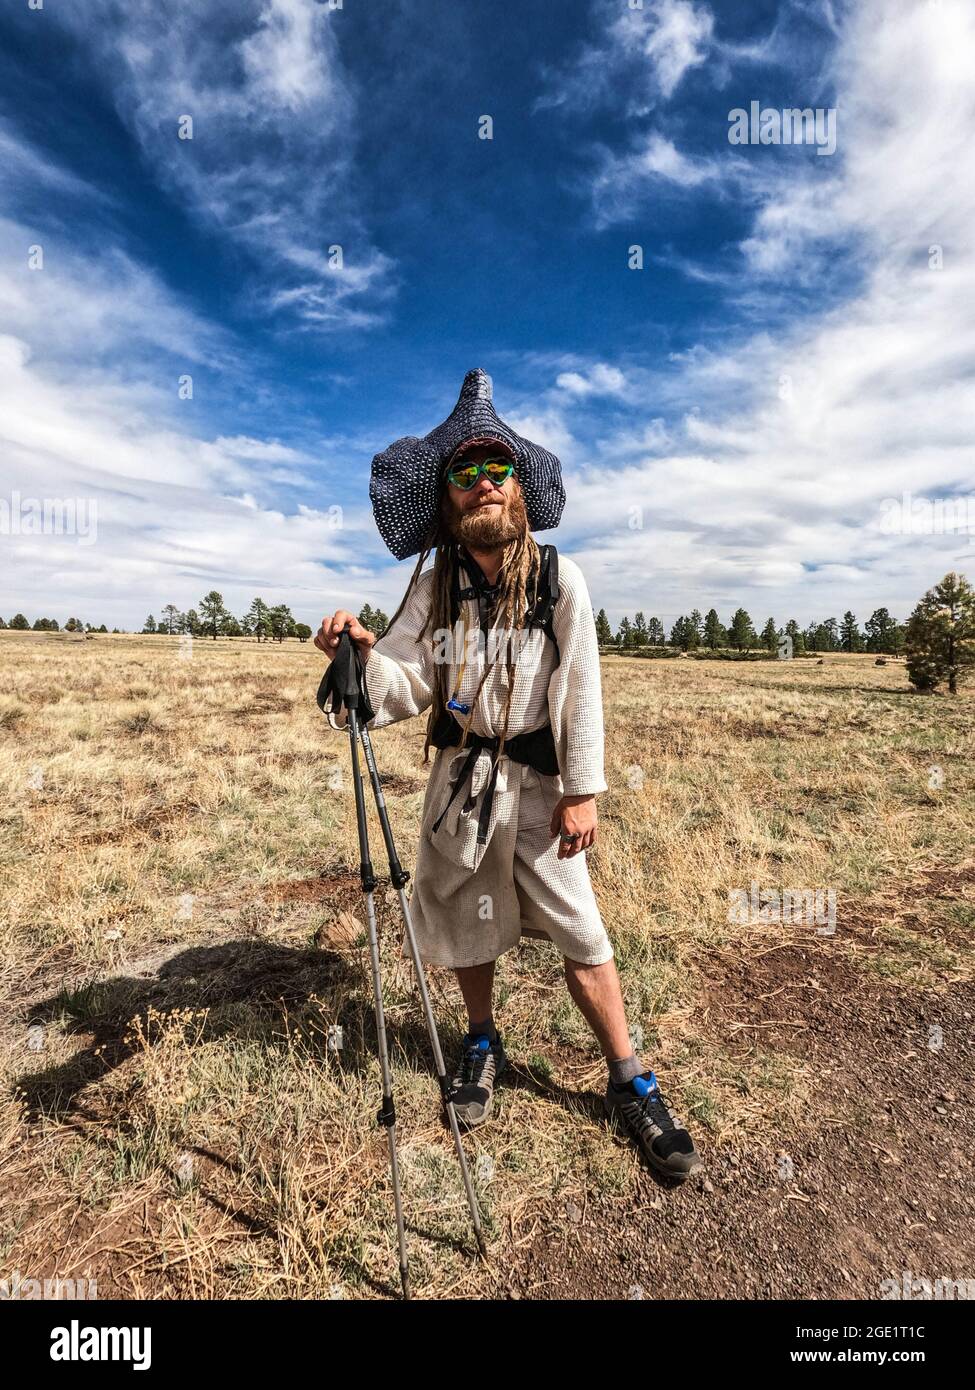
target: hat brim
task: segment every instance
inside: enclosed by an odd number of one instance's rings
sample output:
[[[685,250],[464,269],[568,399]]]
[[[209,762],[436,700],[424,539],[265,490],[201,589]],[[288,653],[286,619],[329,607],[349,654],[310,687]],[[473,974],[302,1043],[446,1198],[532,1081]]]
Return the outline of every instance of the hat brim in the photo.
[[[485,434],[479,434],[464,440],[455,448],[442,469],[445,474],[459,455],[464,451],[475,446],[494,446],[504,453],[513,463],[518,464],[518,458],[514,449],[503,439],[495,435]]]

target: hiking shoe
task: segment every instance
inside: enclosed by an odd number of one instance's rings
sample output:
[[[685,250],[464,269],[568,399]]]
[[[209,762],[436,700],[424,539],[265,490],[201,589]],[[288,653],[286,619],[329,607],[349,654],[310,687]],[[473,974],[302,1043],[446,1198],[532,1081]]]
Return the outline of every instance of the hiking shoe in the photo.
[[[496,1034],[494,1043],[485,1035],[474,1037],[464,1034],[460,1061],[452,1079],[450,1099],[454,1105],[459,1123],[471,1128],[481,1124],[489,1117],[492,1109],[495,1082],[508,1065],[500,1034]]]
[[[661,1092],[654,1073],[650,1070],[618,1089],[611,1081],[607,1087],[604,1104],[608,1116],[627,1130],[655,1169],[663,1174],[681,1181],[703,1163],[688,1132],[673,1114]]]

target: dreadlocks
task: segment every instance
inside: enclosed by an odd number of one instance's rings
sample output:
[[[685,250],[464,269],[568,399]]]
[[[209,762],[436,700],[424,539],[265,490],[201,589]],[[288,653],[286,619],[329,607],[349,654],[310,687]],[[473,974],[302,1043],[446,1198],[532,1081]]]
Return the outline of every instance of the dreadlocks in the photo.
[[[515,478],[509,509],[514,536],[503,544],[498,592],[490,613],[490,623],[505,632],[524,627],[530,597],[538,580],[540,568],[540,551],[529,530],[524,498]],[[432,551],[434,556],[430,609],[417,640],[434,642],[434,634],[452,629],[453,621],[451,599],[457,566],[460,562],[458,543],[451,529],[451,502],[444,489],[438,518],[420,554],[405,594],[386,630],[393,625],[404,609]],[[517,643],[496,643],[493,656],[478,684],[464,728],[460,747],[464,748],[482,687],[497,661],[498,648],[504,648],[507,679],[498,749],[494,761],[498,761],[502,755],[507,734],[513,690]],[[424,747],[424,761],[428,763],[433,729],[445,710],[448,697],[449,662],[434,662],[434,688]]]

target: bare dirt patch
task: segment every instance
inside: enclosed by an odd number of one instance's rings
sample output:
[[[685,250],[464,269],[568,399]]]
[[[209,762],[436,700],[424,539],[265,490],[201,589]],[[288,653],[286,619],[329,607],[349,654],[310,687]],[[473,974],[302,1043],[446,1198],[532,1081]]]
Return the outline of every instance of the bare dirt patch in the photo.
[[[287,879],[265,886],[262,891],[263,896],[275,903],[323,903],[333,907],[350,905],[361,901],[362,887],[360,877],[350,871],[338,871],[313,877]]]
[[[640,1176],[636,1198],[617,1199],[596,1193],[581,1208],[547,1217],[525,1246],[513,1245],[512,1294],[534,1298],[881,1298],[883,1281],[910,1271],[918,1278],[968,1278],[975,1267],[975,1201],[970,1173],[975,1124],[970,1085],[975,1059],[975,985],[967,982],[928,992],[900,989],[871,980],[831,949],[790,944],[745,958],[723,954],[707,964],[699,1025],[721,1048],[774,1048],[811,1063],[812,1093],[808,1118],[798,1135],[768,1135],[768,1143],[704,1153],[705,1176],[670,1190],[647,1171]]]

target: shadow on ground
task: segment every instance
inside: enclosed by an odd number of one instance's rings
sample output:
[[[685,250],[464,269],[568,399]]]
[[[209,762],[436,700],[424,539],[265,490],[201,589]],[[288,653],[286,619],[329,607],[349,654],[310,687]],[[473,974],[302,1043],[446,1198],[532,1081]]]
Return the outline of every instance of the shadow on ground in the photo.
[[[196,1044],[220,1037],[261,1037],[271,1045],[285,1043],[288,1029],[308,1016],[317,1000],[328,1002],[329,1021],[343,1027],[342,1066],[356,1068],[375,1053],[375,1030],[362,972],[357,960],[332,951],[291,947],[248,939],[188,948],[171,957],[150,977],[118,976],[63,989],[25,1010],[23,1020],[29,1026],[57,1023],[69,1033],[87,1035],[87,1045],[63,1063],[21,1076],[15,1084],[31,1118],[63,1119],[76,1109],[80,1093],[124,1062],[158,1032],[159,1016],[183,1012],[203,1016],[199,1025],[188,1030],[188,1039]],[[391,1041],[414,1056],[427,1035],[411,1023],[398,1030],[389,1027]],[[327,1034],[319,1019],[317,1042],[323,1052],[327,1047]]]

